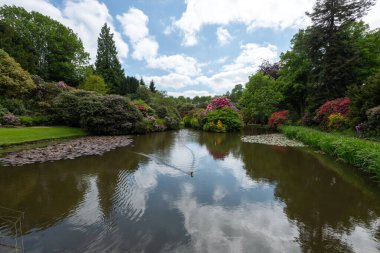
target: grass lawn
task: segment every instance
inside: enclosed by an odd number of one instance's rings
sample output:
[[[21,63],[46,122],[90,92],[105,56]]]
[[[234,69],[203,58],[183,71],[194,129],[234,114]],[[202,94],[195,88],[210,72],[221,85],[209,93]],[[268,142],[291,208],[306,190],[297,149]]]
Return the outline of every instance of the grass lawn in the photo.
[[[299,140],[310,146],[321,150],[346,162],[359,168],[361,168],[372,174],[377,176],[378,181],[380,181],[380,142],[366,140],[337,133],[328,133],[304,127],[296,126],[284,126],[280,128],[284,134],[291,138]]]
[[[85,136],[86,132],[80,128],[62,127],[19,127],[15,128],[0,128],[0,146],[4,146],[8,145],[17,144],[36,141],[43,140],[62,138],[73,137]]]

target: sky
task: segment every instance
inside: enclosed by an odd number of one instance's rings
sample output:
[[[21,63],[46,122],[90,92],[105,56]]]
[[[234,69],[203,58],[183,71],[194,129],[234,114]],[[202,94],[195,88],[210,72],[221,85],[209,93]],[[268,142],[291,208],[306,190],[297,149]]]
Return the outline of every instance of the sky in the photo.
[[[96,56],[97,40],[102,24],[107,23],[111,27],[121,63],[127,75],[145,79],[146,84],[153,79],[159,90],[165,90],[169,95],[191,97],[209,95],[220,95],[230,90],[237,84],[246,84],[249,76],[255,73],[263,60],[274,62],[278,60],[281,53],[289,49],[291,39],[298,29],[305,27],[311,23],[304,13],[311,10],[315,0],[163,0],[0,0],[0,6],[5,4],[21,6],[30,11],[37,11],[61,22],[72,29],[82,40],[86,51],[90,53],[91,59],[90,63],[94,63]],[[376,4],[364,19],[372,29],[380,27],[380,0]]]

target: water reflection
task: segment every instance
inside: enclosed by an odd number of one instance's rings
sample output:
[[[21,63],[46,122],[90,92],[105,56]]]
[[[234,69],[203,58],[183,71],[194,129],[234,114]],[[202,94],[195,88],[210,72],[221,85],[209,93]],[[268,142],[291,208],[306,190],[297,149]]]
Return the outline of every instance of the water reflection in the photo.
[[[27,252],[277,252],[375,252],[379,250],[380,220],[380,197],[378,188],[370,184],[353,170],[328,158],[319,156],[305,149],[276,147],[256,144],[241,143],[239,134],[213,134],[184,130],[136,137],[133,146],[114,150],[101,156],[84,157],[73,160],[16,167],[0,167],[0,204],[15,209],[25,211],[26,217],[23,226],[26,232],[25,243]],[[12,233],[10,228],[0,233]],[[3,247],[0,252],[8,252]]]

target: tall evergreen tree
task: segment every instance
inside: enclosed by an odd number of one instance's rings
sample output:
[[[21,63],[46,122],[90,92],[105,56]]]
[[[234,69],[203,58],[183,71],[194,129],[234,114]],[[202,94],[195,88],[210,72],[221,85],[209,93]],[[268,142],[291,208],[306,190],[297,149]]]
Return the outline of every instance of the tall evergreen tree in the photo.
[[[114,40],[113,39],[113,35],[110,31],[110,27],[105,23],[102,28],[99,36],[98,41],[97,55],[95,65],[96,69],[96,73],[102,76],[111,92],[117,93],[122,83],[125,78],[124,71],[121,66],[120,62],[117,56],[117,52]]]
[[[146,85],[142,77],[141,76],[139,83],[140,85],[145,86],[146,86]]]
[[[350,30],[345,28],[366,14],[369,9],[375,2],[375,0],[317,0],[312,13],[306,13],[312,19],[313,25],[309,28],[310,34],[308,40],[309,56],[313,66],[312,81],[315,87],[315,92],[320,95],[320,99],[329,99],[343,96],[346,90],[346,86],[354,83],[356,79],[353,70],[360,61],[357,50],[350,39],[349,34]]]
[[[149,88],[152,93],[155,93],[156,91],[156,89],[155,84],[153,80],[151,80],[150,83]]]

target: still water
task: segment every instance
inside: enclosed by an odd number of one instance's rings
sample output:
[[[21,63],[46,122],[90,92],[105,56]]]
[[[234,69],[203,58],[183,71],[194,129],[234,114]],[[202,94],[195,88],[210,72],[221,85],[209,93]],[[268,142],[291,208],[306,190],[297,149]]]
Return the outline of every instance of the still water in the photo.
[[[216,252],[361,252],[368,253],[380,251],[380,187],[369,182],[355,170],[339,162],[305,148],[288,148],[240,142],[240,134],[216,134],[182,130],[175,132],[159,133],[134,137],[133,146],[117,149],[100,156],[92,156],[69,160],[14,167],[0,167],[0,206],[25,211],[22,227],[25,252]],[[14,236],[16,229],[4,220],[0,222],[0,243]],[[15,250],[0,245],[0,252],[11,252]]]

